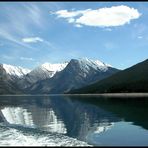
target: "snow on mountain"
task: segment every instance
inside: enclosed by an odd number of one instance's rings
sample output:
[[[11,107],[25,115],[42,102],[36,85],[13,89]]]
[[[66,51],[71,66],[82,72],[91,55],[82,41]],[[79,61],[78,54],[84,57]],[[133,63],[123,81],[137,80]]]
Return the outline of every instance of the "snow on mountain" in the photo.
[[[54,76],[56,72],[58,72],[62,70],[66,67],[68,63],[66,62],[64,63],[53,64],[49,63],[45,63],[37,67],[30,72],[26,75],[22,77],[22,78],[18,83],[19,86],[23,89],[24,89],[39,81],[44,80],[50,78]]]
[[[93,60],[86,58],[82,58],[78,60],[79,63],[81,67],[81,69],[87,72],[89,72],[89,68],[91,67],[96,70],[100,70],[105,72],[106,71],[108,70],[108,67],[113,67],[110,65],[105,63],[98,60]]]
[[[64,69],[68,64],[68,62],[63,62],[65,63],[57,63],[53,64],[49,63],[45,63],[38,67],[33,70],[32,71],[26,68],[23,68],[19,66],[14,66],[6,64],[3,64],[3,68],[5,69],[7,74],[14,76],[20,77],[27,74],[32,73],[31,75],[34,74],[32,75],[36,74],[40,74],[41,75],[47,73],[45,74],[49,76],[47,77],[51,77],[50,78],[54,76],[56,72],[58,72]],[[88,71],[86,70],[90,68],[88,67],[92,67],[97,70],[99,69],[103,71],[105,71],[109,68],[107,67],[111,67],[111,65],[107,64],[104,63],[98,60],[91,60],[87,58],[82,58],[78,60],[82,66],[81,68],[86,71]]]
[[[6,64],[3,64],[3,68],[5,69],[6,73],[12,76],[15,76],[20,77],[24,75],[25,75],[31,71],[31,70],[24,68],[23,68],[19,66],[18,67]]]
[[[108,65],[98,60],[97,61],[88,59],[86,58],[82,58],[80,59],[71,59],[70,61],[64,69],[58,73],[56,73],[51,79],[51,77],[35,83],[30,87],[29,87],[25,90],[32,93],[46,93],[44,94],[53,93],[60,93],[67,92],[70,90],[75,89],[91,84],[95,82],[103,79],[115,73],[120,70],[108,66]]]
[[[60,71],[64,69],[66,67],[68,63],[66,62],[64,63],[59,63],[53,64],[49,63],[45,63],[40,66],[37,67],[31,71],[28,75],[36,77],[38,80],[49,78],[53,77],[55,73]]]
[[[61,71],[62,70],[67,66],[68,62],[64,62],[66,63],[59,63],[55,64],[47,63],[42,64],[40,67],[42,70],[50,72],[50,77],[53,77],[55,73]]]

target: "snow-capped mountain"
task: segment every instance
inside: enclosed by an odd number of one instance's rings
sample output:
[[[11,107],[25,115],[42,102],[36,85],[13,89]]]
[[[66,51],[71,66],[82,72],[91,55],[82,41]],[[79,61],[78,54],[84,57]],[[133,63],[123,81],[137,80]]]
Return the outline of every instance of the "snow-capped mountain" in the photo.
[[[59,63],[53,64],[49,63],[45,63],[33,70],[32,72],[40,73],[44,73],[46,76],[46,78],[50,78],[54,76],[56,72],[58,72],[62,70],[67,66],[68,62],[64,62],[66,63]],[[46,79],[41,76],[40,80],[41,79]]]
[[[86,58],[79,58],[81,59],[77,59],[79,60],[77,61],[80,66],[81,70],[86,71],[84,72],[89,72],[90,67],[91,67],[95,70],[99,70],[104,71],[104,72],[108,70],[108,67],[113,67],[110,65],[105,63],[98,60],[93,60]]]
[[[45,63],[40,66],[37,67],[31,71],[31,72],[24,76],[23,77],[18,83],[19,86],[24,89],[25,88],[26,88],[39,81],[49,78],[53,77],[55,74],[56,73],[62,70],[66,67],[68,63],[66,62],[62,63],[53,64],[49,63]]]
[[[61,71],[62,70],[67,66],[68,62],[64,62],[66,63],[59,63],[55,64],[47,63],[42,64],[40,67],[43,71],[48,71],[50,75],[50,77],[53,77],[55,73]]]
[[[40,81],[36,83],[27,89],[33,93],[63,93],[69,91],[69,90],[79,88],[95,82],[104,78],[108,77],[113,74],[119,71],[119,70],[114,68],[109,65],[102,62],[98,60],[94,61],[95,60],[90,60],[86,58],[82,58],[84,59],[72,59],[63,70],[55,74],[52,78]]]
[[[108,78],[102,80],[86,87],[81,89],[74,90],[68,93],[88,94],[93,93],[91,94],[100,93],[130,93],[141,92],[143,93],[148,92],[148,76],[147,78],[148,72],[148,59],[145,60],[130,67],[125,69],[122,71],[113,75]]]
[[[0,94],[11,94],[20,93],[21,91],[20,90],[9,74],[8,75],[5,69],[4,69],[2,64],[0,64]]]
[[[31,76],[33,80],[34,78],[33,82],[34,81],[33,83],[39,80],[43,80],[44,79],[53,77],[55,73],[60,71],[64,69],[67,65],[69,63],[64,62],[66,63],[56,63],[58,64],[45,63],[40,66],[39,66],[34,69],[29,73],[26,75],[29,76],[31,79]]]
[[[25,75],[31,71],[32,70],[26,69],[28,68],[23,68],[19,66],[17,67],[18,66],[14,66],[6,64],[2,64],[3,68],[5,69],[6,73],[10,75],[10,76],[21,77]]]
[[[103,79],[113,74],[119,70],[114,68],[111,66],[98,60],[93,60],[86,58],[82,58],[80,59],[71,59],[70,62],[59,63],[53,64],[49,63],[45,63],[39,66],[32,70],[26,69],[19,66],[14,66],[5,64],[1,64],[6,74],[8,80],[13,83],[17,87],[22,90],[22,93],[25,89],[26,93],[62,93],[67,92],[70,90],[75,89],[91,84],[95,82]]]

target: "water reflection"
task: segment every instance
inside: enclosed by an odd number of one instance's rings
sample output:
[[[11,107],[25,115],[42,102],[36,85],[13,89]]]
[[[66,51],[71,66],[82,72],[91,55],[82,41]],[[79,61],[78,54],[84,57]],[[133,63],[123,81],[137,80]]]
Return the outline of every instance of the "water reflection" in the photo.
[[[102,108],[107,111],[114,113],[119,118],[127,122],[131,122],[135,125],[141,126],[142,128],[147,129],[148,129],[148,120],[147,116],[148,112],[148,98],[146,97],[133,97],[135,98],[128,97],[130,98],[126,97],[117,98],[111,97],[102,97],[92,96],[94,97],[86,96],[88,97],[84,96],[86,97],[82,97],[76,98],[78,97],[73,97],[73,99],[78,99],[86,103],[86,101],[89,105],[90,103]]]
[[[86,141],[90,133],[99,133],[104,132],[109,129],[115,124],[113,123],[121,120],[118,118],[113,114],[104,110],[104,109],[98,107],[93,105],[81,102],[77,101],[79,100],[74,100],[67,97],[35,97],[30,96],[32,97],[7,97],[1,98],[1,115],[2,121],[6,124],[10,126],[20,126],[40,129],[41,130],[49,132],[53,132],[65,134],[71,137],[74,137],[79,139],[80,140]]]
[[[10,126],[17,127],[27,127],[44,131],[52,133],[57,133],[64,134],[68,136],[92,143],[94,135],[98,135],[99,134],[104,133],[110,130],[114,127],[115,123],[122,121],[128,121],[133,122],[133,124],[139,125],[144,128],[148,128],[147,116],[146,112],[148,112],[147,101],[143,104],[138,101],[121,100],[117,100],[105,98],[91,97],[70,97],[54,96],[50,97],[46,96],[12,96],[6,97],[0,97],[0,121]],[[95,142],[99,140],[97,139]]]
[[[15,125],[20,126],[32,128],[37,128],[44,131],[54,132],[61,133],[65,134],[66,133],[66,129],[64,124],[62,121],[58,120],[56,114],[55,116],[55,112],[51,109],[47,111],[45,108],[38,108],[34,106],[31,106],[31,109],[30,107],[26,109],[21,107],[6,107],[2,109],[1,110],[3,117],[4,121],[8,122],[7,123],[7,124],[15,126]]]
[[[27,110],[20,107],[6,107],[2,109],[1,110],[3,117],[4,121],[5,121],[10,124],[16,124],[24,126],[32,126],[34,125],[33,122],[31,113],[27,112]]]

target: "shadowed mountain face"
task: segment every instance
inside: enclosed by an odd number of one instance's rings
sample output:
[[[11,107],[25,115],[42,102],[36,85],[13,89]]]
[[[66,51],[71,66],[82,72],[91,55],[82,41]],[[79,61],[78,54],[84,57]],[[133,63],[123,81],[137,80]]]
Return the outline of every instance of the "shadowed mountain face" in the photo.
[[[108,93],[125,92],[148,92],[148,59],[131,67],[117,73],[105,79],[93,84],[83,88],[71,91],[70,93]]]
[[[20,89],[18,87],[11,78],[10,75],[8,75],[3,67],[2,63],[1,65],[0,63],[0,94],[16,94],[21,93]]]
[[[61,63],[55,64],[45,63],[39,66],[34,69],[29,73],[21,78],[18,82],[18,85],[23,89],[24,89],[31,86],[32,85],[37,82],[43,80],[53,77],[55,73],[62,70],[66,67],[67,63],[66,61],[65,63]]]
[[[119,71],[120,70],[111,67],[103,63],[90,60],[86,59],[79,59],[81,60],[72,59],[66,67],[65,69],[57,73],[51,78],[41,81],[38,82],[34,84],[25,91],[28,93],[63,93],[73,89],[79,88],[103,79],[110,76],[115,73]]]
[[[35,94],[60,93],[68,92],[70,90],[79,88],[96,82],[110,76],[111,75],[119,71],[119,70],[114,68],[109,65],[102,62],[98,60],[94,61],[86,58],[84,58],[77,60],[78,59],[73,59],[69,62],[54,64],[46,63],[36,68],[31,71],[23,68],[10,65],[2,64],[1,67],[1,90],[0,94],[10,94],[14,93],[16,94],[21,91],[20,90],[20,88],[23,93]]]

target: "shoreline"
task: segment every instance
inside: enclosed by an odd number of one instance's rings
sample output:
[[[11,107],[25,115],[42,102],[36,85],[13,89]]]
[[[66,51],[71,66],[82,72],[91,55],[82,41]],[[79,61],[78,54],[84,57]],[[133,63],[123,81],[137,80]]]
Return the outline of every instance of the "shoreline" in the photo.
[[[109,97],[148,97],[148,93],[104,93],[100,94],[8,94],[0,95],[1,96],[99,96],[102,97],[100,96]]]

